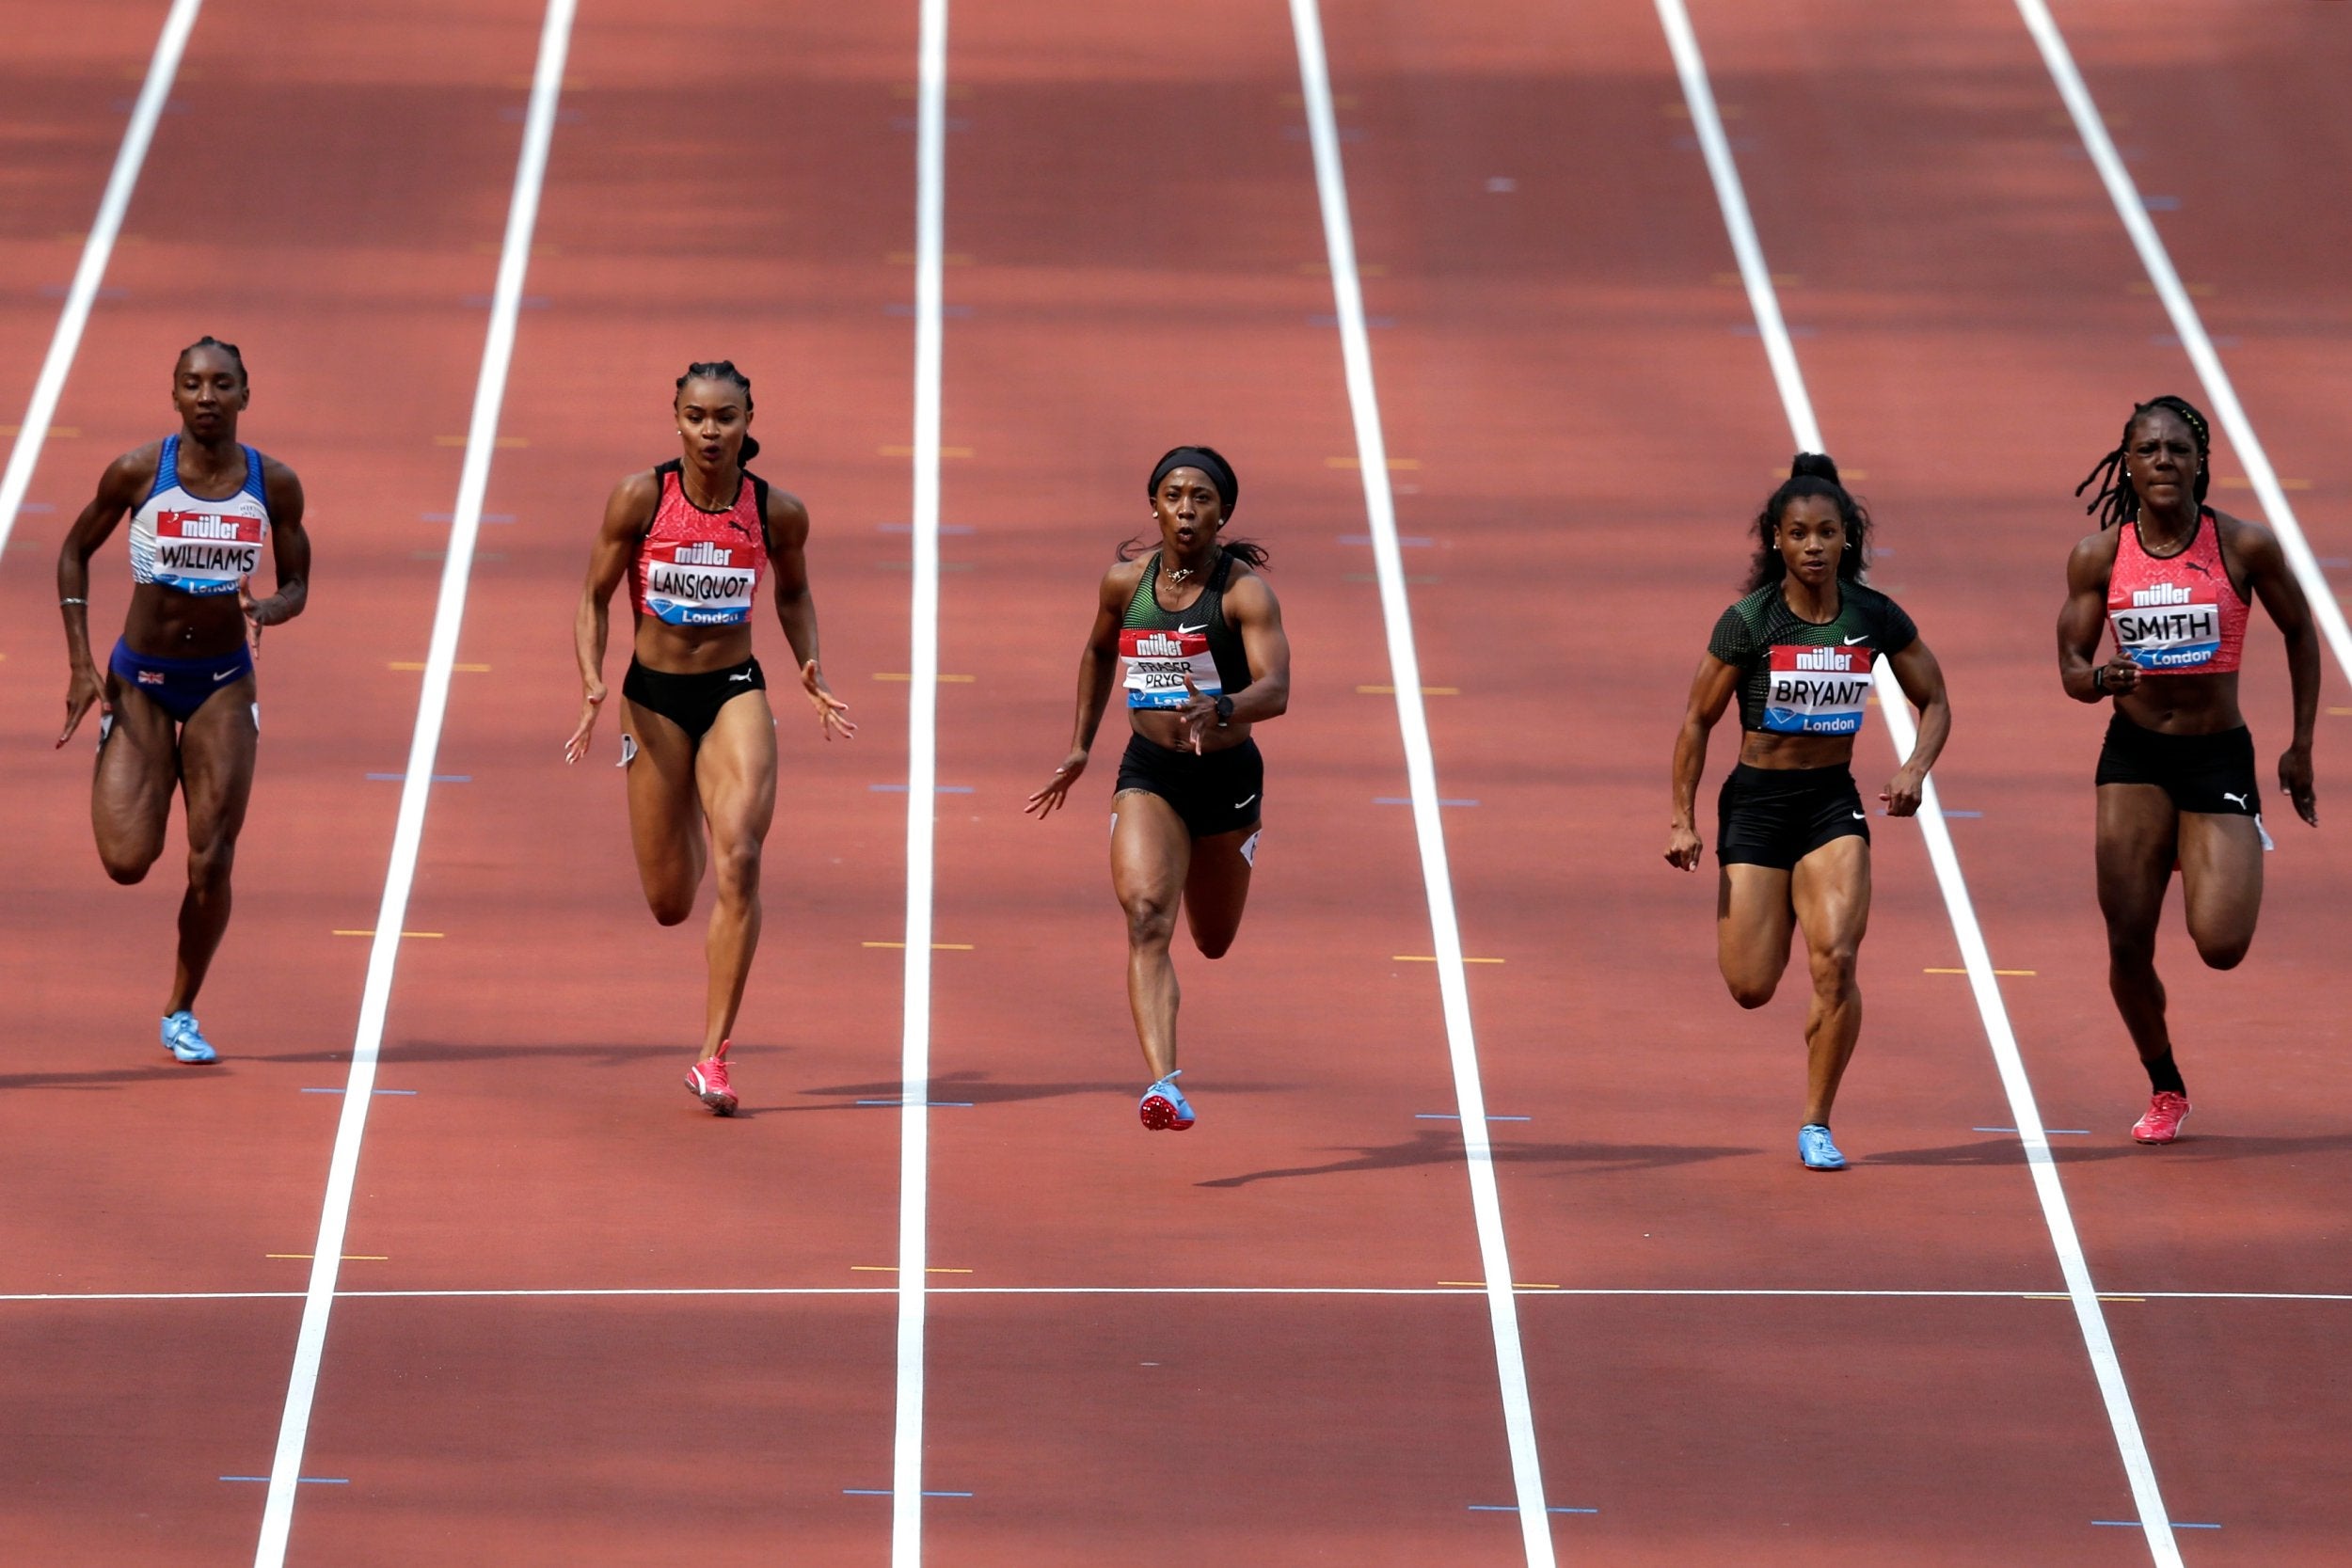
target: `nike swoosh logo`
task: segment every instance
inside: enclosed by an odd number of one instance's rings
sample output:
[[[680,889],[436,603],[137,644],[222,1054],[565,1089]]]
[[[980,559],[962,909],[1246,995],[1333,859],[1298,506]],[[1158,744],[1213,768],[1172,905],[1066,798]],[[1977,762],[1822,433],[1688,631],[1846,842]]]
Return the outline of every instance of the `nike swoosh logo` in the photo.
[[[1867,641],[1868,634],[1864,634],[1860,636],[1845,638],[1841,643],[1845,646],[1852,646]]]
[[[234,677],[241,673],[234,668],[217,673],[212,677],[215,685]]]
[[[1258,794],[1254,792],[1251,796],[1239,802],[1235,802],[1232,809],[1237,810],[1245,808],[1258,798]]]
[[[1178,629],[1181,634],[1190,634],[1205,632],[1208,624],[1204,623],[1198,626],[1184,626],[1180,623]]]
[[[1866,816],[1863,812],[1856,811],[1851,813],[1852,819],[1867,820]]]

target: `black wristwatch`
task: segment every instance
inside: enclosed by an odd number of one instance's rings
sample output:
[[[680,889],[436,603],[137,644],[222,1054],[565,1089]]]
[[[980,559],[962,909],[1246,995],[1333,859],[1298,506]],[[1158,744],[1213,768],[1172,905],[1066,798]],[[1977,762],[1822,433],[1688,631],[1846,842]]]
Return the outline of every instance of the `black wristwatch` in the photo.
[[[1216,716],[1217,728],[1227,728],[1234,709],[1234,703],[1231,696],[1219,692],[1214,699],[1214,705]]]

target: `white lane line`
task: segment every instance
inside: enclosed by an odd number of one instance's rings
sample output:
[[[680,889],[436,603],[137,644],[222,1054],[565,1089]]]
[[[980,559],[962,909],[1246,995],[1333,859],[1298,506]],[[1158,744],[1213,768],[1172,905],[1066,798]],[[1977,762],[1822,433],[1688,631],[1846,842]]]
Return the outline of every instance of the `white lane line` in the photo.
[[[944,270],[948,0],[922,0],[919,13],[915,218],[915,336],[912,477],[912,574],[909,699],[899,1194],[891,1560],[894,1568],[919,1568],[922,1554],[928,1195],[928,1132],[936,764]]]
[[[0,553],[4,553],[54,421],[55,414],[160,118],[167,101],[202,0],[176,0],[165,21],[132,115],[4,473],[0,473]]]
[[[543,29],[479,376],[386,879],[374,931],[342,1104],[256,1556],[256,1568],[277,1568],[283,1563],[346,1228],[398,953],[419,852],[516,328],[516,325],[577,0],[549,0]]]
[[[2142,1433],[2079,1239],[1932,779],[1927,781],[1917,818],[2027,1161],[2036,1192],[2154,1561],[2162,1568],[2179,1568],[2181,1559]],[[1694,33],[1682,0],[1655,0],[1731,241],[1796,443],[1803,451],[1822,451],[1822,437],[1782,314]],[[1898,760],[1908,755],[1917,731],[1910,708],[1885,660],[1873,670],[1876,693]]]
[[[2342,672],[2352,679],[2352,628],[2312,551],[2197,309],[2180,277],[2044,0],[2016,0],[2016,5],[2183,346],[2204,388],[2206,399],[2242,465],[2268,524],[2275,532]]]
[[[1436,776],[1354,243],[1349,205],[1317,0],[1292,0],[1290,5],[1344,366],[1423,879],[1495,1353],[1506,1434],[1526,1560],[1532,1568],[1547,1568],[1555,1562],[1499,1192],[1493,1161]]]
[[[468,1299],[611,1299],[735,1297],[897,1297],[896,1286],[843,1286],[839,1287],[752,1287],[473,1288],[338,1290],[338,1299],[405,1300]],[[2064,1300],[2062,1293],[2019,1290],[1777,1288],[1565,1287],[1522,1284],[1513,1287],[1522,1296],[1612,1297],[1670,1299]],[[1049,1296],[1466,1297],[1468,1287],[1165,1286],[1012,1286],[933,1285],[930,1293]],[[301,1291],[251,1291],[0,1293],[0,1303],[53,1305],[293,1300],[305,1298]],[[2139,1302],[2309,1303],[2352,1305],[2352,1292],[2209,1291],[2111,1290],[2102,1293],[2108,1299]]]

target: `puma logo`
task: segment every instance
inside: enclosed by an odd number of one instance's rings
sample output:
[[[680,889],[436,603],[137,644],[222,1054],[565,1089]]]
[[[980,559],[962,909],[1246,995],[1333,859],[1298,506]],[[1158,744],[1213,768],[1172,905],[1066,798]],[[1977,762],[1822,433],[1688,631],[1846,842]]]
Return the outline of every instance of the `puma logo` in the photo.
[[[2213,575],[2209,567],[2200,562],[2190,561],[2182,562],[2183,568],[2187,571],[2192,571],[2211,578]]]
[[[743,682],[748,683],[752,678],[752,672],[746,671],[729,674],[728,679],[732,682]]]
[[[2241,810],[2249,810],[2247,795],[2235,794],[2224,792],[2221,797],[2224,800],[2234,801]]]

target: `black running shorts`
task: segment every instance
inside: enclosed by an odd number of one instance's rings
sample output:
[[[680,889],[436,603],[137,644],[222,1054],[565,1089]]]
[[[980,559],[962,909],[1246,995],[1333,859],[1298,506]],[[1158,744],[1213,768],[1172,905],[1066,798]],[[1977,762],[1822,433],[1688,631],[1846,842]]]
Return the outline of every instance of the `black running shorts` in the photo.
[[[1115,789],[1119,792],[1137,790],[1164,798],[1172,805],[1195,840],[1251,828],[1261,821],[1263,785],[1263,759],[1253,738],[1238,745],[1200,754],[1163,747],[1134,734],[1121,758]]]
[[[2149,784],[2163,788],[2178,811],[2259,817],[2261,807],[2250,731],[2244,725],[2213,734],[2175,735],[2151,731],[2133,722],[2119,711],[2112,715],[2098,759],[2095,784]]]
[[[1851,835],[1869,841],[1868,824],[1850,768],[1843,766],[1793,769],[1756,768],[1742,762],[1724,780],[1719,797],[1718,861],[1723,864],[1746,863],[1790,870],[1808,853],[1837,838]]]

